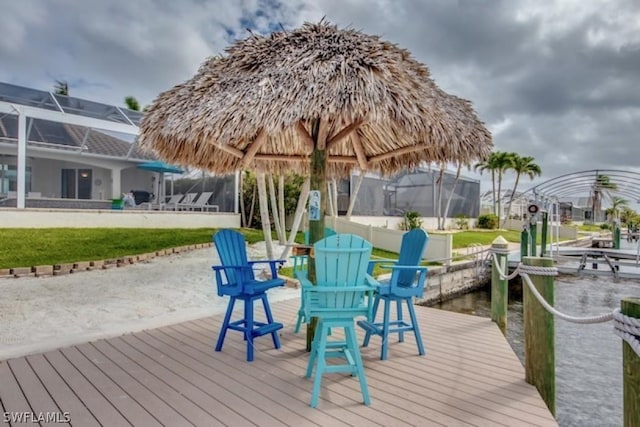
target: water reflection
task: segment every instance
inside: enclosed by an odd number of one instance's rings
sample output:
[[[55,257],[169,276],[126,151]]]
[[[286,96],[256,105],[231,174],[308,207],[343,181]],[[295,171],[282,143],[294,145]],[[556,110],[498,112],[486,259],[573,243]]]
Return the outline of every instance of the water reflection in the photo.
[[[613,334],[611,322],[587,325],[581,325],[556,319],[556,395],[557,419],[560,426],[601,427],[622,425],[622,369],[621,340]],[[622,297],[640,297],[640,283],[626,280],[614,283],[612,278],[583,276],[563,276],[556,280],[555,305],[561,312],[575,316],[592,316],[609,312],[619,307]],[[510,282],[507,339],[518,356],[523,362],[523,327],[521,285],[514,280]],[[442,309],[486,317],[490,317],[490,288],[483,289],[437,305]]]

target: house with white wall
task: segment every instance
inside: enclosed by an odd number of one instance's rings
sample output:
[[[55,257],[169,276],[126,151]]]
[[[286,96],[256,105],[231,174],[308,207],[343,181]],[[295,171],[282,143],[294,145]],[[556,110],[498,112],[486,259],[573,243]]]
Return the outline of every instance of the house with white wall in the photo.
[[[14,199],[13,206],[24,207],[26,199],[52,199],[110,201],[133,189],[157,193],[157,174],[136,168],[141,163],[155,159],[151,153],[142,152],[137,146],[138,124],[143,114],[129,109],[0,82],[0,201]]]

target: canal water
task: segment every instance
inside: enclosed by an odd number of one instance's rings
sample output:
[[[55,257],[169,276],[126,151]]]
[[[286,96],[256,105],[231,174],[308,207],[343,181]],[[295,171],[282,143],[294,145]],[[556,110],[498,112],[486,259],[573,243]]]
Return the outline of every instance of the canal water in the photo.
[[[556,371],[556,418],[560,426],[603,427],[622,425],[622,341],[612,331],[612,322],[583,325],[555,319]],[[640,297],[640,281],[621,280],[614,284],[613,278],[582,275],[582,276],[559,276],[555,283],[555,307],[563,313],[575,316],[592,316],[608,313],[620,307],[620,300],[625,297]],[[523,358],[523,323],[521,282],[514,280],[510,283],[509,298],[507,339],[522,362]],[[486,317],[490,317],[490,287],[435,305],[442,309]]]

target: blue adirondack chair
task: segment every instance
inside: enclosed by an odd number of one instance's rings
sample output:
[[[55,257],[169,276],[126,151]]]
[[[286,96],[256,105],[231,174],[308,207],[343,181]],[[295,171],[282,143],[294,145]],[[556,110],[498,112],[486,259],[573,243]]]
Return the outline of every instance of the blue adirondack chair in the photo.
[[[308,255],[298,255],[290,257],[294,260],[293,272],[295,277],[299,279],[298,274],[299,271],[305,271],[308,266]],[[304,295],[301,295],[301,305],[298,311],[297,318],[294,330],[294,333],[298,333],[303,322],[307,323],[311,320],[305,316],[304,303]],[[324,231],[324,238],[336,235],[336,230],[325,226]],[[304,235],[305,241],[305,245],[309,245],[309,230],[307,230]],[[304,288],[302,288],[302,293],[304,293]]]
[[[285,285],[285,281],[277,276],[277,264],[283,264],[285,260],[270,260],[248,261],[247,257],[245,240],[242,234],[232,230],[221,230],[214,235],[213,239],[221,261],[221,265],[212,267],[215,272],[218,296],[230,296],[230,299],[215,349],[221,352],[226,334],[229,329],[242,332],[247,343],[247,361],[252,361],[254,357],[254,338],[264,335],[271,334],[275,348],[281,348],[277,331],[283,327],[282,323],[274,322],[267,297],[266,291],[272,288]],[[269,264],[271,269],[271,279],[260,281],[254,277],[253,264]],[[262,322],[254,320],[254,311],[253,307],[256,300],[262,300],[267,322]],[[230,321],[235,303],[238,299],[244,301],[244,314],[242,319]]]
[[[371,304],[374,288],[366,272],[372,248],[370,243],[358,236],[350,234],[338,234],[318,241],[314,245],[316,268],[316,286],[307,279],[306,271],[300,271],[299,275],[303,289],[305,318],[317,317],[318,321],[305,377],[310,378],[316,368],[310,405],[315,408],[318,403],[322,376],[326,373],[347,372],[358,377],[365,405],[371,404],[355,330],[355,317],[360,316],[370,317],[372,308]],[[330,335],[329,331],[333,328],[344,328],[344,339],[337,339],[336,334]],[[344,358],[344,364],[327,363],[327,359]]]
[[[295,271],[307,268],[308,259],[308,255],[294,255],[290,257],[294,263],[293,269],[295,273]],[[329,227],[324,227],[324,238],[337,234],[335,230]],[[304,244],[309,246],[310,237],[310,233],[308,229],[304,233]]]
[[[400,342],[404,342],[404,332],[413,331],[417,343],[419,354],[424,355],[425,353],[412,301],[412,297],[419,297],[423,295],[428,268],[418,265],[428,241],[428,234],[423,229],[413,229],[403,235],[398,261],[382,260],[376,260],[369,263],[368,274],[372,274],[375,264],[382,263],[384,268],[391,268],[392,272],[389,282],[379,284],[373,306],[373,316],[367,320],[362,320],[357,323],[366,331],[363,347],[367,347],[372,335],[379,335],[382,340],[381,359],[386,361],[388,350],[388,337],[390,333],[398,333]],[[382,322],[374,322],[381,299],[384,303],[383,317]],[[403,318],[402,302],[407,304],[411,323],[407,323]],[[397,316],[396,320],[390,320],[391,302],[396,302],[396,310]]]

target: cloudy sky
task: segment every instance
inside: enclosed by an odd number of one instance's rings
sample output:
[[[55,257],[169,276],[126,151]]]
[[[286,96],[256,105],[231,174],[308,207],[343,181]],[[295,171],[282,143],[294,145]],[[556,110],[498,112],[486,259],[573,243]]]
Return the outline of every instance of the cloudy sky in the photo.
[[[496,149],[533,156],[542,169],[544,180],[569,172],[596,169],[640,170],[640,3],[636,0],[548,0],[220,0],[4,0],[0,17],[0,81],[51,91],[56,80],[68,81],[72,96],[121,105],[125,96],[134,95],[143,106],[151,102],[159,93],[191,77],[205,58],[222,53],[232,41],[248,36],[247,29],[264,34],[280,28],[291,29],[306,21],[318,21],[323,17],[342,27],[347,26],[380,36],[410,50],[416,58],[429,67],[435,80],[445,91],[472,101],[479,115],[493,134]],[[526,180],[521,189],[532,186]]]

